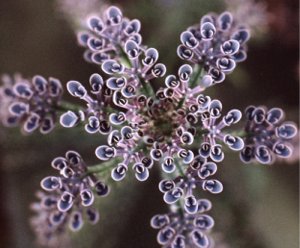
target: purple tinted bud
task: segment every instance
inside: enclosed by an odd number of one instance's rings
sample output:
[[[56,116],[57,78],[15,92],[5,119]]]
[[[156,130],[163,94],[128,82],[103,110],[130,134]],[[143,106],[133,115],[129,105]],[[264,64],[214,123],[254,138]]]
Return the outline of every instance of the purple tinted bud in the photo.
[[[72,111],[69,111],[67,112],[62,115],[61,115],[60,119],[60,123],[63,127],[70,128],[75,126],[78,122],[79,121],[79,117]]]
[[[71,217],[69,225],[70,229],[74,232],[76,232],[80,230],[82,228],[83,224],[82,214],[79,212],[74,212]]]
[[[207,190],[212,193],[215,194],[221,193],[223,190],[223,186],[221,182],[217,180],[207,180],[206,182],[205,180],[202,186],[204,190]]]
[[[225,135],[224,138],[224,143],[226,143],[230,149],[234,150],[235,151],[239,151],[239,150],[243,149],[244,145],[244,143],[243,139],[239,137],[235,137],[231,135]]]
[[[211,40],[215,34],[216,33],[216,29],[214,25],[210,22],[206,22],[202,24],[200,29],[201,31],[201,35],[203,40]]]
[[[270,164],[272,161],[272,157],[271,152],[268,147],[263,145],[258,145],[260,146],[256,147],[255,152],[255,157],[260,163],[265,164]]]
[[[82,205],[86,207],[87,206],[89,206],[93,204],[94,200],[94,196],[91,190],[89,189],[85,189],[80,192],[80,193]]]
[[[272,150],[277,156],[285,158],[290,156],[292,152],[292,149],[288,146],[285,144],[281,142],[278,142],[273,145],[273,149]]]
[[[193,242],[195,246],[195,247],[202,248],[208,248],[209,246],[209,241],[206,235],[204,235],[201,231],[196,229],[196,230],[193,231],[191,235],[192,237]]]
[[[144,164],[138,163],[133,166],[133,169],[135,172],[136,179],[140,181],[146,181],[148,179],[149,175],[149,170],[143,165]]]
[[[94,225],[95,224],[99,221],[100,215],[99,217],[99,212],[96,210],[89,208],[89,210],[88,208],[86,212],[87,216],[87,217],[90,223]]]
[[[198,171],[198,175],[201,179],[205,179],[210,176],[215,174],[217,170],[217,165],[215,163],[211,162],[206,162],[208,163],[203,164]]]
[[[195,214],[198,210],[198,203],[196,199],[192,194],[191,196],[187,196],[185,199],[184,206],[185,211],[190,214]]]
[[[108,87],[113,90],[117,90],[123,88],[127,83],[127,79],[124,77],[117,78],[113,77],[107,80],[107,87]]]
[[[284,123],[277,128],[276,129],[276,134],[279,138],[286,139],[290,139],[296,136],[297,132],[297,128],[295,124],[293,123]]]
[[[266,120],[270,123],[274,125],[280,122],[284,116],[284,114],[282,110],[283,109],[277,108],[273,108],[269,110],[266,117]]]
[[[164,194],[164,201],[168,204],[172,204],[179,200],[180,198],[183,194],[183,190],[181,188],[177,187],[175,187],[175,188],[169,191]]]
[[[74,201],[74,195],[69,192],[65,191],[66,192],[63,192],[60,199],[57,204],[57,206],[59,210],[59,211],[63,212],[67,212],[68,210],[72,208]]]
[[[173,173],[176,169],[176,167],[174,163],[174,159],[171,157],[166,157],[164,160],[163,164],[162,162],[162,168],[164,172],[169,173]]]
[[[86,96],[87,92],[83,85],[77,81],[69,81],[67,84],[67,89],[71,95],[76,97],[83,98]]]
[[[191,32],[187,31],[186,31],[182,33],[180,37],[181,42],[188,48],[193,49],[195,49],[198,45],[199,44],[197,40]]]
[[[156,215],[152,217],[151,222],[151,227],[156,229],[160,229],[165,226],[169,224],[170,220],[168,216],[166,215]]]
[[[109,194],[109,190],[108,186],[101,181],[99,181],[95,183],[94,187],[98,196],[107,196]]]
[[[16,103],[12,103],[9,107],[9,109],[10,113],[16,116],[21,116],[29,112],[29,105],[25,103],[21,102],[14,102]]]
[[[194,221],[194,225],[201,230],[206,230],[211,229],[214,225],[214,220],[208,215],[199,215]]]
[[[111,175],[112,179],[116,181],[120,181],[124,179],[126,175],[126,173],[128,169],[126,165],[124,164],[118,164],[118,166],[112,170]]]
[[[60,179],[60,178],[52,176],[51,176],[44,178],[41,182],[41,186],[44,190],[51,191],[61,188],[62,184],[61,180]]]
[[[124,31],[126,35],[127,34],[129,36],[137,33],[140,32],[141,26],[141,24],[139,20],[135,19],[131,21],[127,24],[127,25]]]
[[[105,161],[110,159],[114,157],[116,153],[115,148],[104,145],[101,145],[103,146],[99,146],[96,150],[95,153],[97,157],[101,160],[104,160]]]
[[[241,44],[243,44],[247,42],[250,38],[250,34],[249,30],[245,29],[240,29],[234,33],[231,37],[232,39],[236,40]]]
[[[162,180],[159,184],[159,190],[163,193],[164,193],[171,190],[175,187],[175,183],[171,180],[166,179]]]
[[[32,82],[35,88],[35,89],[40,95],[45,94],[47,89],[48,83],[46,79],[43,77],[38,75],[34,77],[33,76]]]
[[[160,230],[157,236],[157,240],[159,244],[164,245],[168,243],[170,241],[171,241],[175,234],[175,230],[172,228],[168,226]]]
[[[96,16],[93,16],[89,18],[87,22],[90,29],[96,33],[100,33],[104,30],[104,26],[103,22],[100,18]],[[82,34],[84,35],[81,35],[80,40],[83,41],[87,40],[86,34]]]
[[[124,66],[116,61],[117,60],[105,60],[101,67],[104,72],[110,75],[116,74],[120,74],[123,73],[124,69]]]
[[[100,93],[104,84],[103,78],[99,75],[100,74],[95,73],[90,76],[89,82],[93,91],[91,92],[95,94],[96,94]]]
[[[109,7],[106,11],[106,15],[108,20],[111,26],[112,25],[117,25],[121,23],[122,19],[122,13],[120,9],[114,6]]]
[[[226,55],[232,55],[238,52],[238,51],[240,47],[240,45],[238,41],[234,40],[227,40],[229,41],[225,41],[221,46],[221,52]]]

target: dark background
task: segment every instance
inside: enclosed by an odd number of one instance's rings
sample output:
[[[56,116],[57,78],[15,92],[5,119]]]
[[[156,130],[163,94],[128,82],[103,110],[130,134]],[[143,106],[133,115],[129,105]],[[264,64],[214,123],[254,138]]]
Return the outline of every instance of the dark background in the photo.
[[[298,178],[299,173],[298,160],[287,163],[280,161],[271,166],[255,165],[243,165],[239,160],[237,154],[228,154],[219,169],[218,176],[224,184],[225,190],[221,195],[209,197],[214,205],[213,215],[216,221],[215,233],[224,247],[269,248],[298,248],[299,223]],[[267,17],[268,29],[252,38],[249,45],[248,59],[243,63],[220,85],[215,87],[207,92],[221,100],[225,109],[234,108],[243,109],[250,104],[282,107],[286,112],[287,119],[298,123],[298,107],[299,95],[298,0],[265,1],[268,13]],[[54,1],[22,0],[5,1],[1,0],[0,5],[0,74],[20,72],[27,78],[37,74],[59,78],[65,84],[68,80],[75,79],[85,83],[88,79],[89,75],[100,70],[96,66],[85,63],[82,57],[83,50],[77,46],[76,38],[69,22],[58,9]],[[52,173],[50,163],[54,157],[62,155],[69,149],[76,149],[82,154],[86,162],[91,165],[98,162],[94,155],[94,148],[102,142],[101,136],[91,136],[80,130],[67,130],[59,128],[52,134],[45,136],[40,135],[22,136],[19,130],[0,128],[0,234],[0,247],[34,247],[34,237],[28,223],[31,213],[28,205],[35,199],[34,193],[39,187],[40,179]],[[158,172],[153,170],[151,178],[145,184],[128,179],[116,186],[109,197],[98,202],[102,220],[94,227],[85,225],[83,231],[74,235],[75,242],[72,247],[137,248],[158,247],[156,240],[156,232],[150,228],[149,221],[152,215],[167,211],[157,187],[159,179]],[[185,28],[198,22],[202,15],[211,11],[220,12],[226,8],[223,1],[188,0],[140,1],[121,0],[112,2],[120,6],[127,17],[140,19],[142,23],[142,31],[144,43],[157,48],[160,52],[161,61],[167,65],[168,73],[176,72],[176,68],[182,63],[176,56],[176,48],[179,43],[179,35]]]

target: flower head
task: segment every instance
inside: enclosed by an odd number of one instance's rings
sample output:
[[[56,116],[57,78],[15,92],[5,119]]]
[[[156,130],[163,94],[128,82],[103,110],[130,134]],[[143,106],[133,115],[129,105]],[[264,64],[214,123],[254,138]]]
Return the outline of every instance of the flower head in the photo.
[[[114,6],[111,6],[106,10],[102,16],[93,15],[88,18],[87,23],[87,30],[83,31],[78,34],[78,43],[86,49],[84,56],[84,58],[89,62],[98,64],[102,64],[104,60],[110,59],[114,59],[120,56],[125,50],[125,43],[130,40],[134,42],[140,46],[142,39],[139,33],[141,26],[140,21],[136,19],[130,20],[124,17],[120,9]]]
[[[37,129],[44,134],[49,133],[54,128],[57,116],[57,109],[59,105],[63,90],[60,81],[51,77],[47,80],[43,77],[38,75],[33,77],[32,79],[25,79],[18,75],[11,77],[6,75],[2,77],[3,84],[0,88],[0,115],[2,123],[7,126],[13,126],[20,125],[25,133],[31,133]]]
[[[158,243],[164,247],[178,248],[191,247],[208,248],[212,242],[207,235],[209,231],[214,225],[214,220],[210,216],[205,213],[211,209],[211,202],[205,199],[200,199],[198,202],[198,208],[194,215],[189,214],[176,212],[176,210],[167,214],[161,214],[153,216],[151,220],[151,224],[152,228],[160,230],[157,235],[157,239]]]
[[[118,7],[111,6],[101,15],[92,15],[87,18],[85,30],[78,33],[79,44],[85,48],[84,56],[87,61],[99,65],[108,78],[96,73],[90,75],[88,87],[73,79],[66,84],[69,94],[85,103],[83,107],[64,105],[60,110],[70,106],[65,113],[60,116],[60,124],[67,128],[73,128],[84,122],[85,132],[106,135],[106,143],[98,146],[95,150],[96,157],[104,163],[92,168],[87,166],[79,154],[74,151],[68,151],[65,156],[55,158],[51,165],[59,174],[44,178],[41,182],[41,187],[48,193],[39,193],[40,202],[32,206],[37,215],[31,221],[41,244],[55,244],[58,236],[64,236],[68,227],[73,231],[81,230],[85,216],[93,225],[99,220],[99,213],[92,208],[96,195],[105,196],[109,193],[109,188],[98,176],[109,168],[113,180],[120,181],[125,178],[129,170],[133,171],[137,180],[146,181],[150,175],[150,169],[154,166],[160,166],[162,178],[159,184],[159,190],[164,194],[163,199],[170,207],[170,213],[152,217],[151,224],[153,228],[160,229],[157,238],[159,244],[166,248],[198,247],[203,248],[213,247],[213,241],[207,234],[214,224],[214,220],[206,213],[211,207],[211,203],[205,199],[198,199],[196,188],[215,194],[222,192],[223,186],[219,180],[211,177],[217,173],[217,164],[224,159],[223,143],[233,151],[241,151],[241,158],[246,162],[256,159],[263,163],[271,163],[275,155],[281,157],[288,157],[292,150],[287,141],[294,137],[298,131],[294,123],[283,122],[283,110],[275,108],[268,111],[264,108],[250,106],[246,111],[247,120],[245,140],[226,129],[241,121],[242,114],[238,109],[232,109],[222,116],[222,102],[204,94],[206,88],[225,79],[225,75],[231,73],[235,68],[237,63],[246,60],[246,44],[250,36],[248,29],[237,22],[228,11],[219,15],[209,14],[201,18],[200,24],[189,28],[180,35],[181,45],[177,48],[178,57],[193,64],[182,64],[176,73],[167,75],[160,86],[155,82],[166,75],[166,66],[159,62],[159,52],[154,48],[149,48],[142,44],[142,38],[140,34],[141,25],[139,20],[126,18]],[[0,102],[7,110],[0,109],[0,117],[8,123],[22,124],[25,131],[31,132],[38,128],[44,133],[48,132],[52,129],[62,90],[59,81],[51,78],[47,80],[40,76],[36,76],[31,80],[17,78],[10,80],[6,79],[5,85],[0,88]]]
[[[99,219],[99,214],[92,206],[94,202],[94,194],[101,196],[106,196],[109,192],[108,186],[100,180],[92,173],[88,173],[87,166],[77,152],[73,151],[68,151],[64,157],[58,157],[53,160],[51,164],[53,168],[59,172],[60,176],[49,176],[44,178],[41,182],[41,187],[48,193],[39,193],[40,203],[34,204],[33,209],[37,214],[32,221],[33,227],[42,243],[54,239],[69,227],[70,230],[77,231],[81,229],[84,223],[83,216],[85,216],[88,221],[93,224],[97,223]],[[39,226],[41,221],[49,223],[39,230]]]
[[[246,58],[246,53],[247,49],[246,44],[250,37],[249,30],[245,27],[234,21],[232,14],[228,12],[224,12],[218,16],[214,14],[209,14],[202,17],[199,24],[189,28],[181,34],[180,39],[182,44],[177,48],[177,53],[180,58],[191,63],[201,65],[204,69],[206,74],[201,83],[207,87],[215,83],[220,83],[225,80],[225,75],[230,73],[236,68],[236,63],[244,61]]]
[[[35,212],[35,214],[30,220],[32,228],[36,235],[37,241],[39,245],[50,247],[56,247],[61,246],[68,247],[70,242],[69,237],[67,230],[69,229],[75,232],[81,229],[83,225],[83,215],[87,219],[89,223],[93,224],[97,223],[99,219],[99,215],[98,211],[90,207],[85,209],[75,208],[66,212],[60,211],[57,207],[57,205],[60,200],[59,194],[56,192],[44,192],[38,191],[37,194],[39,201],[31,204],[31,210]]]
[[[193,192],[199,188],[201,188],[205,191],[215,194],[222,192],[223,188],[222,184],[219,180],[208,178],[216,173],[217,169],[217,165],[213,162],[209,162],[204,158],[199,155],[194,158],[194,159],[188,168],[185,174],[177,177],[174,179],[163,179],[159,184],[159,189],[164,195],[164,201],[168,204],[173,204],[181,200],[184,204],[184,210],[189,214],[194,214],[198,211],[199,203],[194,193]]]
[[[39,201],[32,203],[30,207],[33,212],[34,210],[35,214],[30,220],[30,223],[32,228],[36,235],[36,241],[39,245],[51,247],[56,247],[59,245],[68,246],[70,241],[66,231],[67,222],[66,221],[65,214],[59,212],[56,207],[57,197],[53,194],[47,194],[43,192],[39,191],[35,194],[38,197]]]
[[[253,106],[249,106],[245,111],[247,122],[245,128],[245,146],[240,155],[241,160],[246,163],[256,160],[263,164],[270,164],[275,161],[276,157],[286,158],[292,155],[292,145],[290,144],[290,140],[297,135],[298,130],[295,123],[284,121],[284,113],[282,109],[278,108],[267,109],[267,108],[261,106],[257,107]]]

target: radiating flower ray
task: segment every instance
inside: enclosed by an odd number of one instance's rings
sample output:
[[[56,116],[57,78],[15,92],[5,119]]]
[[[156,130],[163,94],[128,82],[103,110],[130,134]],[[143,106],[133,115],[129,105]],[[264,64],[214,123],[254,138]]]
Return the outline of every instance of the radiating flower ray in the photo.
[[[93,207],[95,195],[103,197],[108,195],[109,189],[107,185],[94,174],[90,173],[87,166],[79,154],[74,151],[68,151],[64,157],[57,157],[52,161],[51,166],[60,173],[58,176],[49,176],[44,178],[41,182],[41,187],[47,192],[38,192],[37,195],[40,201],[32,204],[31,208],[36,214],[31,220],[31,224],[37,236],[38,243],[42,245],[47,245],[51,247],[56,247],[57,243],[67,238],[67,228],[74,232],[78,231],[84,226],[84,219],[93,224],[97,223],[100,216],[98,211]]]
[[[255,160],[260,163],[265,164],[271,164],[278,158],[287,158],[291,156],[293,148],[290,142],[298,134],[298,129],[295,123],[287,121],[284,121],[284,111],[279,108],[274,108],[268,109],[262,106],[254,107],[256,106],[249,106],[245,111],[245,115],[247,119],[247,122],[245,126],[245,146],[240,155],[241,160],[245,163],[249,163]]]
[[[48,80],[38,74],[31,79],[26,79],[18,75],[13,76],[3,75],[2,78],[2,83],[0,86],[0,120],[4,125],[9,127],[16,126],[20,126],[23,132],[29,134],[38,129],[42,134],[46,134],[52,131],[55,125],[57,118],[57,113],[60,106],[60,102],[63,91],[62,86],[59,80],[51,77]]]
[[[180,40],[182,44],[178,46],[177,53],[180,58],[191,63],[200,65],[205,70],[205,75],[200,82],[204,87],[208,87],[214,84],[220,83],[224,81],[225,75],[231,73],[235,68],[237,63],[244,61],[247,57],[247,48],[246,44],[250,37],[250,33],[248,29],[236,22],[234,18],[230,12],[224,12],[219,15],[214,14],[208,14],[202,17],[199,24],[190,27],[185,31],[181,33]]]

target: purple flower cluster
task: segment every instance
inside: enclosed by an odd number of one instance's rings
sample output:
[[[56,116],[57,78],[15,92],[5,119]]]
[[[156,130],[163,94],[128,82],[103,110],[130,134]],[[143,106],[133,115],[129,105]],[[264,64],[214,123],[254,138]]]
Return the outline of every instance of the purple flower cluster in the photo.
[[[219,15],[213,14],[209,14],[202,17],[200,21],[200,24],[190,27],[180,35],[181,45],[177,48],[177,53],[180,58],[191,63],[201,65],[204,69],[206,74],[203,78],[201,82],[203,86],[207,87],[213,84],[223,82],[225,78],[225,75],[230,73],[236,68],[236,63],[244,61],[247,57],[246,50],[247,52],[246,42],[249,40],[250,36],[249,30],[235,22],[232,14],[228,12],[225,12]]]
[[[195,214],[199,208],[197,199],[193,192],[195,190],[201,188],[205,191],[215,194],[222,192],[223,188],[222,184],[219,180],[208,178],[215,174],[217,170],[217,165],[213,162],[209,162],[204,158],[199,155],[195,157],[195,158],[190,165],[184,175],[175,178],[174,180],[170,179],[164,179],[160,181],[159,185],[159,189],[164,195],[164,201],[168,204],[173,204],[181,200],[182,200],[184,207],[185,212],[189,214]]]
[[[59,106],[63,90],[60,81],[54,78],[50,78],[47,80],[43,77],[38,75],[33,77],[32,79],[25,79],[18,75],[11,77],[6,75],[2,77],[3,85],[0,86],[0,115],[2,123],[6,126],[15,126],[19,125],[22,127],[22,131],[26,133],[31,133],[37,129],[44,134],[51,132],[55,125],[57,117],[57,110]]]
[[[41,181],[41,187],[48,193],[39,193],[40,203],[34,204],[33,210],[38,214],[33,218],[32,223],[39,239],[44,243],[51,242],[52,239],[56,239],[57,233],[60,233],[68,227],[73,231],[77,231],[81,229],[83,225],[83,214],[90,223],[95,224],[99,221],[99,215],[98,211],[91,207],[94,202],[94,196],[95,192],[99,196],[106,196],[109,192],[108,186],[101,181],[93,174],[88,172],[87,166],[77,152],[73,151],[68,151],[64,157],[58,157],[53,160],[51,164],[53,168],[59,172],[60,176],[48,176]]]
[[[206,212],[210,210],[212,205],[208,200],[204,199],[200,199],[197,203],[198,203],[198,207],[194,214],[181,213],[173,212],[166,214],[155,215],[151,220],[151,226],[155,229],[159,229],[157,236],[158,243],[167,248],[176,248],[195,247],[202,248],[211,247],[212,241],[207,235],[207,234],[214,225],[214,221],[211,216],[207,215]]]
[[[162,170],[162,175],[169,174],[168,179],[163,178],[159,185],[160,191],[164,193],[164,201],[172,207],[179,205],[178,211],[172,214],[171,220],[184,219],[171,224],[172,228],[178,226],[178,233],[173,232],[160,236],[159,242],[166,247],[183,247],[185,236],[180,232],[187,229],[189,233],[186,243],[190,245],[194,243],[200,247],[208,247],[210,241],[202,232],[201,225],[197,227],[196,221],[206,200],[198,200],[194,191],[199,188],[214,194],[219,193],[224,189],[220,180],[209,178],[217,172],[217,163],[224,159],[224,152],[220,141],[233,151],[241,151],[244,147],[244,140],[225,129],[241,121],[242,114],[238,109],[232,109],[222,117],[222,103],[203,94],[206,87],[214,82],[222,82],[225,74],[233,70],[236,62],[246,59],[245,44],[249,37],[248,31],[236,25],[229,13],[223,13],[218,19],[213,16],[205,16],[202,20],[201,28],[203,37],[197,35],[197,27],[181,34],[181,39],[184,44],[177,50],[191,49],[192,63],[202,65],[209,75],[204,75],[188,64],[181,65],[176,75],[166,75],[164,86],[155,91],[153,87],[153,79],[163,77],[166,73],[166,66],[158,62],[159,55],[157,50],[142,45],[139,33],[140,25],[138,20],[128,21],[116,7],[110,7],[101,18],[94,16],[87,19],[88,31],[79,33],[79,42],[86,48],[85,57],[90,61],[101,65],[102,71],[111,77],[107,79],[96,73],[90,76],[89,89],[79,82],[72,80],[67,83],[68,92],[73,96],[84,101],[87,106],[76,111],[69,111],[63,114],[60,119],[61,125],[69,128],[77,126],[80,122],[84,122],[86,131],[91,134],[98,133],[107,135],[107,143],[96,148],[95,154],[103,162],[111,160],[111,177],[116,181],[123,180],[131,167],[137,180],[144,181],[149,178],[151,168],[159,164]],[[198,37],[197,46],[189,47],[194,35]],[[209,28],[216,30],[210,37],[204,37],[210,33]],[[221,80],[216,79],[215,74],[220,73]],[[203,222],[212,221],[208,216]],[[173,240],[166,239],[171,235]],[[203,53],[200,59],[199,52]]]
[[[95,200],[94,194],[105,197],[109,192],[109,187],[98,178],[103,171],[109,170],[113,181],[122,181],[131,169],[138,181],[146,181],[150,176],[150,169],[156,166],[160,168],[162,179],[159,184],[159,189],[163,194],[163,198],[170,208],[170,213],[153,217],[151,221],[152,227],[160,230],[157,236],[158,243],[167,248],[177,248],[192,247],[207,248],[213,246],[213,241],[207,234],[214,224],[214,220],[206,213],[211,207],[210,201],[198,198],[197,189],[215,194],[222,192],[223,186],[219,180],[212,178],[216,173],[218,168],[217,164],[224,160],[226,148],[240,152],[241,159],[247,163],[255,159],[260,162],[266,164],[273,162],[276,157],[287,157],[291,154],[292,148],[289,142],[298,132],[295,123],[283,122],[283,111],[277,107],[269,110],[263,107],[248,107],[246,111],[247,123],[243,134],[235,125],[242,119],[242,112],[233,108],[222,116],[222,102],[204,94],[205,88],[224,81],[226,74],[232,73],[237,63],[246,60],[246,43],[250,36],[248,29],[235,21],[229,11],[219,15],[211,14],[202,17],[199,25],[191,27],[180,35],[181,44],[177,51],[179,57],[191,63],[181,65],[175,74],[166,75],[166,66],[158,62],[160,53],[154,48],[149,48],[142,44],[140,21],[126,19],[119,8],[111,6],[101,16],[93,15],[88,17],[85,30],[78,33],[79,44],[85,48],[84,58],[88,61],[99,65],[108,78],[96,73],[92,74],[87,85],[74,80],[68,82],[66,87],[71,96],[84,102],[85,106],[75,106],[68,103],[61,106],[62,87],[59,81],[53,78],[46,79],[41,76],[36,76],[29,80],[18,77],[12,78],[4,77],[4,85],[0,87],[0,118],[5,125],[21,124],[25,132],[30,133],[39,128],[43,134],[51,131],[56,120],[57,111],[66,111],[60,117],[60,124],[67,128],[79,127],[83,122],[85,131],[89,133],[106,135],[106,144],[98,145],[94,154],[103,162],[95,167],[88,167],[77,152],[68,151],[64,157],[57,157],[52,162],[52,167],[59,172],[59,176],[48,176],[41,181],[41,187],[48,193],[38,193],[40,202],[31,205],[36,214],[31,223],[40,243],[57,246],[58,238],[65,239],[68,226],[73,232],[82,228],[84,217],[94,224],[99,220],[99,214],[92,206]],[[156,80],[165,77],[163,86],[157,87]]]
[[[33,230],[35,234],[37,243],[42,246],[53,247],[59,247],[60,245],[64,247],[68,247],[70,241],[66,231],[67,225],[67,219],[64,217],[64,221],[60,222],[62,214],[58,211],[56,207],[57,197],[55,194],[47,194],[43,192],[39,191],[36,194],[38,201],[31,204],[30,209],[36,214],[30,218],[30,223]]]
[[[245,146],[240,155],[241,160],[246,163],[251,162],[255,160],[263,164],[270,164],[275,161],[276,157],[283,158],[288,158],[292,153],[293,148],[289,141],[296,136],[298,131],[295,123],[291,122],[284,122],[284,113],[282,109],[278,108],[267,109],[267,108],[261,106],[257,107],[253,106],[249,106],[245,111],[247,122],[245,128]]]
[[[123,17],[123,15],[120,9],[114,6],[110,6],[104,13],[102,17],[94,15],[89,17],[87,23],[87,28],[88,30],[80,32],[78,35],[78,40],[79,44],[85,48],[84,58],[89,62],[97,64],[102,64],[105,60],[110,59],[119,58],[124,53],[125,43],[128,41],[132,41],[140,46],[142,38],[139,33],[141,26],[140,21],[136,19],[132,20]]]

